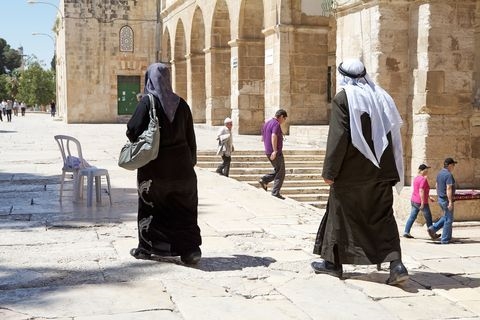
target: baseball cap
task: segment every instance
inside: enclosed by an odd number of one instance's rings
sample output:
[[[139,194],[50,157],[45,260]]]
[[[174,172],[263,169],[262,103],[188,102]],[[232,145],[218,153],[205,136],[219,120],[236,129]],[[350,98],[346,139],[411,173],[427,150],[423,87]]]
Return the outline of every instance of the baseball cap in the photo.
[[[224,124],[228,123],[232,123],[232,119],[228,117],[226,119],[225,117]]]
[[[421,171],[422,171],[426,169],[430,168],[432,167],[425,165],[427,164],[421,164],[418,169]]]
[[[450,158],[446,158],[444,162],[444,165],[447,166],[451,164],[455,164],[458,162],[456,161],[452,158],[448,157]]]

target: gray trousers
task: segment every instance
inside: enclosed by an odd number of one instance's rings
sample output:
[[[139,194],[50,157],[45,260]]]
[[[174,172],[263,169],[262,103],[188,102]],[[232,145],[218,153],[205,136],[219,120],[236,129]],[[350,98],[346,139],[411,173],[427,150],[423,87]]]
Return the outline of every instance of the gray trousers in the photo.
[[[280,195],[280,190],[283,184],[285,177],[286,172],[285,171],[285,164],[283,154],[277,154],[276,158],[272,161],[268,155],[267,157],[275,170],[271,173],[267,174],[262,177],[261,180],[266,183],[275,182],[271,191],[272,195]]]

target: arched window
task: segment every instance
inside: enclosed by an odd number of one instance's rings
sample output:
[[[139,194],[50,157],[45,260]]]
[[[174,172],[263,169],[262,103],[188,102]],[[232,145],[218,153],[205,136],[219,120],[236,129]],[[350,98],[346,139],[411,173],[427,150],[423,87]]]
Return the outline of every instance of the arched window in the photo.
[[[134,48],[134,37],[132,28],[129,26],[124,26],[120,29],[119,36],[120,48],[120,52],[133,52]]]

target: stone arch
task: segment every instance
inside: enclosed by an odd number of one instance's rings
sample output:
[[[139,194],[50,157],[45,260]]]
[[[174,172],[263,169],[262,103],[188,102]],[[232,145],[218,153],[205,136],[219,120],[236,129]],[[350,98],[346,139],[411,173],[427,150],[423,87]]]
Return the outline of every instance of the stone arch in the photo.
[[[218,0],[215,5],[211,24],[210,37],[211,48],[205,48],[206,68],[206,83],[211,84],[207,87],[206,96],[206,123],[212,125],[222,125],[225,117],[231,117],[230,97],[231,91],[230,80],[231,74],[230,63],[231,51],[228,43],[231,39],[230,28],[230,14],[225,0]]]
[[[181,97],[187,100],[187,82],[186,47],[186,40],[185,31],[183,23],[181,19],[177,20],[177,25],[175,33],[175,38],[173,55],[172,70],[173,77],[172,78],[172,82],[174,91]]]
[[[161,47],[160,62],[170,64],[172,59],[171,42],[170,33],[167,27],[164,31],[163,33]]]
[[[234,121],[238,121],[238,132],[244,134],[258,134],[263,123],[265,110],[265,38],[262,32],[265,24],[264,17],[264,5],[263,1],[255,0],[242,0],[240,7],[238,24],[238,39],[230,42],[232,49],[232,86],[238,94],[233,94],[231,98],[232,102],[232,116]]]
[[[189,58],[191,78],[190,76],[189,87],[188,102],[192,109],[193,117],[195,123],[205,123],[206,119],[206,98],[205,75],[205,55],[204,51],[205,47],[205,25],[202,10],[197,6],[194,13],[191,25],[190,50]]]

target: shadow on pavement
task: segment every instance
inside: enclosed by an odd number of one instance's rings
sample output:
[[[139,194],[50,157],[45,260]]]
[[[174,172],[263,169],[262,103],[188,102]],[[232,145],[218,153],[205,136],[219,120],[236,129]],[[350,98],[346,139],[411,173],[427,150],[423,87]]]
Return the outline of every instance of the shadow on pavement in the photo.
[[[0,172],[0,186],[1,190],[0,205],[0,228],[8,228],[8,221],[43,222],[47,225],[67,225],[82,222],[87,224],[108,223],[117,223],[129,221],[136,221],[138,195],[136,188],[116,188],[112,186],[112,196],[113,206],[109,205],[105,183],[102,182],[101,204],[95,204],[95,194],[93,207],[86,207],[86,199],[81,199],[79,202],[73,202],[73,183],[69,179],[65,182],[62,202],[59,201],[59,195],[61,175],[41,175],[19,172]],[[87,196],[84,191],[84,198]]]
[[[235,255],[225,257],[203,257],[197,265],[191,265],[191,266],[183,264],[178,257],[169,257],[153,256],[150,258],[144,260],[168,263],[172,263],[199,270],[209,272],[228,271],[243,270],[244,268],[267,267],[272,263],[276,263],[276,260],[270,257],[262,257],[246,255]]]
[[[476,288],[480,287],[480,279],[477,277],[471,277],[467,274],[453,274],[439,273],[420,271],[416,271],[414,272],[410,272],[409,279],[401,285],[395,286],[398,288],[406,292],[413,293],[417,293],[421,290],[431,290],[440,289],[445,290],[467,288]],[[389,271],[385,269],[385,272],[374,272],[370,273],[352,272],[343,274],[343,280],[349,281],[347,280],[366,281],[385,285],[386,282],[389,276]]]

